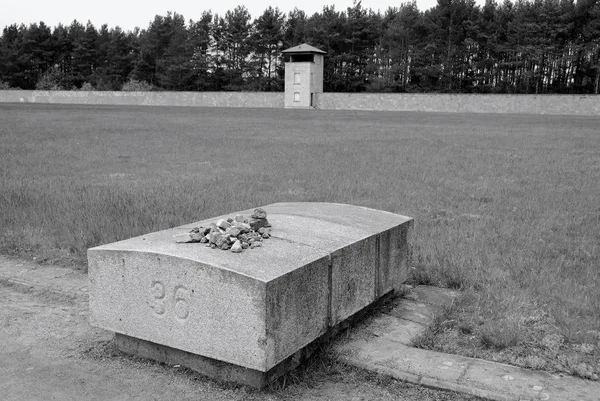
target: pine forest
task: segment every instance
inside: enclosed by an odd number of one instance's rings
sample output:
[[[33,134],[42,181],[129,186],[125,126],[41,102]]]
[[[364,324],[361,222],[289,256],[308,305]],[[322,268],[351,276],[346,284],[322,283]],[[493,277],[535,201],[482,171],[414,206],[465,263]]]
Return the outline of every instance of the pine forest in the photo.
[[[501,3],[491,0],[480,6],[473,0],[438,0],[437,6],[422,12],[414,2],[388,8],[384,13],[365,9],[358,1],[345,10],[338,10],[333,6],[324,6],[321,12],[309,15],[297,8],[287,14],[271,6],[258,16],[251,16],[243,5],[219,15],[206,11],[190,21],[174,11],[155,18],[146,28],[125,31],[118,27],[100,26],[73,21],[70,25],[47,26],[43,21],[29,25],[15,23],[4,28],[0,40],[0,89],[95,90],[242,91],[283,91],[283,50],[305,42],[326,51],[324,87],[326,92],[392,92],[511,93],[536,94],[553,93],[598,94],[600,82],[600,0],[506,0]]]

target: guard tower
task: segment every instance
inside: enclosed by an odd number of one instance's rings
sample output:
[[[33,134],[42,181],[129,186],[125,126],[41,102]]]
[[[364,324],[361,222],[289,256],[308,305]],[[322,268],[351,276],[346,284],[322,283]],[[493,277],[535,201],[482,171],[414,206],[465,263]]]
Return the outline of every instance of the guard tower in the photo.
[[[305,43],[282,51],[285,61],[285,108],[302,108],[306,109],[314,107],[315,103],[315,93],[323,93],[323,63],[326,52]]]

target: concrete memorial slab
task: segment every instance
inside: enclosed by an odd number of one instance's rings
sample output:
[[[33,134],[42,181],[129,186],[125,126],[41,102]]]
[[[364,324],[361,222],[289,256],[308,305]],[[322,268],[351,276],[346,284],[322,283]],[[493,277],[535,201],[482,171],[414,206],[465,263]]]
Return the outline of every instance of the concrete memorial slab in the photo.
[[[199,226],[207,227],[212,222],[236,215],[251,215],[253,209],[218,217],[93,248],[88,251],[91,325],[115,332],[118,346],[124,351],[170,363],[179,363],[218,379],[241,382],[260,388],[288,369],[295,367],[306,352],[307,346],[331,332],[337,325],[400,286],[407,277],[408,232],[412,224],[412,218],[387,212],[356,206],[326,203],[277,203],[264,206],[271,224],[271,238],[260,247],[237,253],[210,248],[200,243],[176,243],[173,237]]]

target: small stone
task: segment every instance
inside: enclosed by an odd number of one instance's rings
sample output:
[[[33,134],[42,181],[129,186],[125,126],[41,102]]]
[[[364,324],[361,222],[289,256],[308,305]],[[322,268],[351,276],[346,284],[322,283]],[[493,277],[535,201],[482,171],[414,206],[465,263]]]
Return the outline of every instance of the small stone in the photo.
[[[212,243],[211,242],[210,247],[213,249],[217,248],[216,244]]]
[[[263,218],[264,219],[254,219],[250,220],[250,226],[252,230],[257,231],[261,228],[264,227],[269,227],[271,226],[267,219]]]
[[[192,233],[188,233],[190,232],[186,233],[182,233],[174,235],[174,238],[177,243],[187,243],[194,242],[194,240],[192,237]]]
[[[218,220],[216,224],[217,226],[218,227],[224,230],[225,230],[231,226],[231,225],[227,220],[221,219],[219,220]]]
[[[236,215],[234,220],[237,222],[243,223],[245,219],[244,219],[243,215]]]
[[[233,237],[238,237],[241,233],[241,232],[240,228],[234,226],[229,229],[229,235],[231,235]]]
[[[246,242],[241,242],[242,249],[247,249],[249,246],[250,245]]]
[[[252,214],[251,217],[255,219],[266,219],[267,216],[267,212],[262,208],[256,208]]]
[[[253,233],[250,235],[249,234],[249,238],[248,242],[251,242],[262,241],[262,236],[259,234],[255,232],[251,232]]]
[[[215,238],[214,242],[216,245],[222,249],[223,245],[228,245],[228,237],[225,235],[219,235]]]
[[[231,223],[235,220],[233,218],[229,217],[228,219],[227,217],[227,222]]]
[[[201,233],[197,232],[191,232],[189,233],[191,238],[194,242],[200,242],[203,237],[203,235]]]
[[[237,253],[242,252],[242,245],[240,241],[238,239],[233,245],[231,248],[231,252]]]
[[[258,241],[257,241],[250,243],[250,249],[253,249],[257,247],[261,247],[262,245],[262,243]]]
[[[208,239],[209,243],[216,243],[216,239],[221,235],[219,232],[211,232],[205,237]]]
[[[270,228],[266,227],[261,227],[258,231],[259,234],[269,233],[270,235]]]
[[[240,239],[240,241],[244,242],[248,242],[248,238],[249,238],[247,234],[241,234],[236,238]]]
[[[270,234],[266,232],[263,234],[262,233],[262,238],[266,239],[270,238]]]
[[[245,223],[236,222],[234,223],[235,227],[239,228],[242,233],[246,233],[252,230],[250,225]]]
[[[224,242],[219,248],[222,250],[226,250],[230,249],[231,246],[230,245],[228,242]]]
[[[207,236],[205,236],[201,238],[200,243],[208,243],[209,241],[209,237]]]

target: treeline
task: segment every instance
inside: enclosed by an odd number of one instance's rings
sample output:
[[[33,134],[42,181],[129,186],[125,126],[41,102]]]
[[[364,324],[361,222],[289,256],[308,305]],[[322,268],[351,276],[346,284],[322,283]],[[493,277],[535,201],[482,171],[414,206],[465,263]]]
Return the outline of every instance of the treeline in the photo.
[[[586,93],[598,93],[600,82],[600,0],[523,0],[498,2],[489,0],[481,8],[472,0],[438,0],[437,7],[421,12],[414,2],[391,8],[382,13],[364,9],[359,1],[343,12],[327,5],[321,12],[308,16],[298,8],[286,15],[276,8],[269,8],[253,20],[246,7],[240,6],[222,16],[206,11],[196,20],[186,21],[182,15],[175,13],[155,17],[146,29],[129,31],[103,25],[98,29],[89,22],[85,25],[75,21],[69,26],[58,25],[52,29],[42,22],[28,26],[14,24],[5,28],[0,39],[0,87],[30,89],[72,89],[121,90],[142,89],[200,91],[240,90],[279,91],[283,89],[283,69],[282,50],[306,42],[328,52],[325,63],[325,91],[346,92],[372,91],[379,92]]]

